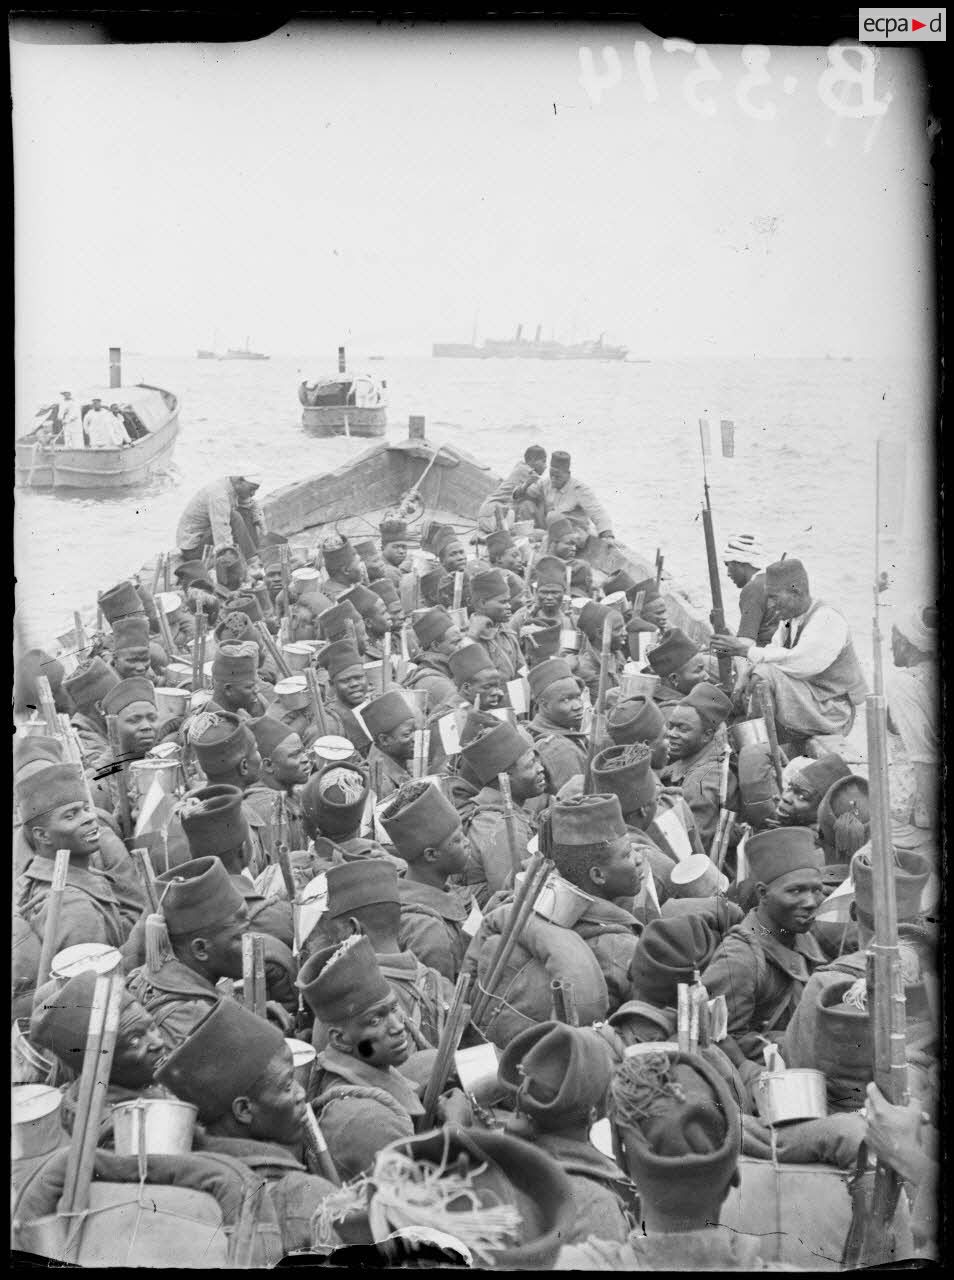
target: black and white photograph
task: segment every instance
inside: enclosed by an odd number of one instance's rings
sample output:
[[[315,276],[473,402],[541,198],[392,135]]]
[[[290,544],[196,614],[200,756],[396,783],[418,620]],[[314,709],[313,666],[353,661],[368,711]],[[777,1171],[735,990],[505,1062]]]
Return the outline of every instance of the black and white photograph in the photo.
[[[11,972],[11,1266],[94,1268],[846,1271],[935,1267],[943,1256],[941,907],[943,876],[941,387],[944,356],[940,202],[946,8],[745,14],[644,9],[612,16],[115,10],[8,12],[13,192],[14,377]]]

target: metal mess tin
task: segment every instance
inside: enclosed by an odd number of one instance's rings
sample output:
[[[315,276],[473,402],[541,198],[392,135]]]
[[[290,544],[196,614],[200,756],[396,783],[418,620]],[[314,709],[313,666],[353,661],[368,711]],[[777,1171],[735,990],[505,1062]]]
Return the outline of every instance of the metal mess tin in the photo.
[[[761,1119],[770,1127],[796,1121],[824,1118],[827,1114],[826,1084],[824,1075],[820,1071],[804,1068],[795,1068],[778,1071],[765,1071],[757,1078],[756,1101]]]

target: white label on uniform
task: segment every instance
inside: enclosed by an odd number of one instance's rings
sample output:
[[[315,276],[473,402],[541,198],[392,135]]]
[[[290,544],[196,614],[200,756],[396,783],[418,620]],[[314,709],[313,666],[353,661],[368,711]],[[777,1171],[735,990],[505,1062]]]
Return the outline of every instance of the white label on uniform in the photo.
[[[708,1001],[710,1020],[710,1039],[716,1043],[725,1039],[727,1035],[727,1006],[725,996],[720,995]]]
[[[473,902],[468,916],[462,926],[463,932],[472,938],[476,935],[483,921],[482,913],[476,902]]]
[[[458,754],[460,750],[460,726],[458,717],[456,712],[450,712],[439,720],[438,724],[442,745],[446,754],[450,756]]]
[[[529,703],[528,688],[527,682],[522,677],[507,682],[506,686],[511,708],[519,715],[527,712]]]
[[[656,825],[664,835],[678,861],[689,858],[692,854],[692,847],[687,833],[674,810],[670,809],[656,816],[655,821]]]

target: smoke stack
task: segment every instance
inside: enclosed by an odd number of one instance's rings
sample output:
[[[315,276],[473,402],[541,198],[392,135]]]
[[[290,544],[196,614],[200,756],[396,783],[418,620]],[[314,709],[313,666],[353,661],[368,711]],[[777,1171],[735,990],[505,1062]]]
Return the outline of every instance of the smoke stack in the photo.
[[[110,388],[116,388],[121,387],[122,383],[121,368],[121,351],[119,347],[114,348],[112,346],[109,350],[109,366]]]
[[[538,325],[536,331],[535,338],[534,340],[535,344],[539,344],[541,340],[542,330],[542,325]]]

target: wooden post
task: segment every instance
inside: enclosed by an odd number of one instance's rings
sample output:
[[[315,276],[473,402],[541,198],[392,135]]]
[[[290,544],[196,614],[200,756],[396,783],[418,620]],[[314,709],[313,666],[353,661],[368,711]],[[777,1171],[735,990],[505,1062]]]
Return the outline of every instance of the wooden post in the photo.
[[[115,771],[119,804],[119,822],[124,840],[132,834],[131,808],[128,787],[127,763],[122,759],[120,736],[117,717],[113,715],[106,715],[108,738],[111,750],[113,765],[121,766]]]
[[[109,384],[111,389],[122,387],[121,351],[119,347],[109,347]]]
[[[69,850],[61,849],[56,852],[51,887],[47,902],[47,907],[43,939],[36,984],[38,989],[49,980],[52,960],[55,954],[56,941],[61,914],[63,897],[69,865]]]

